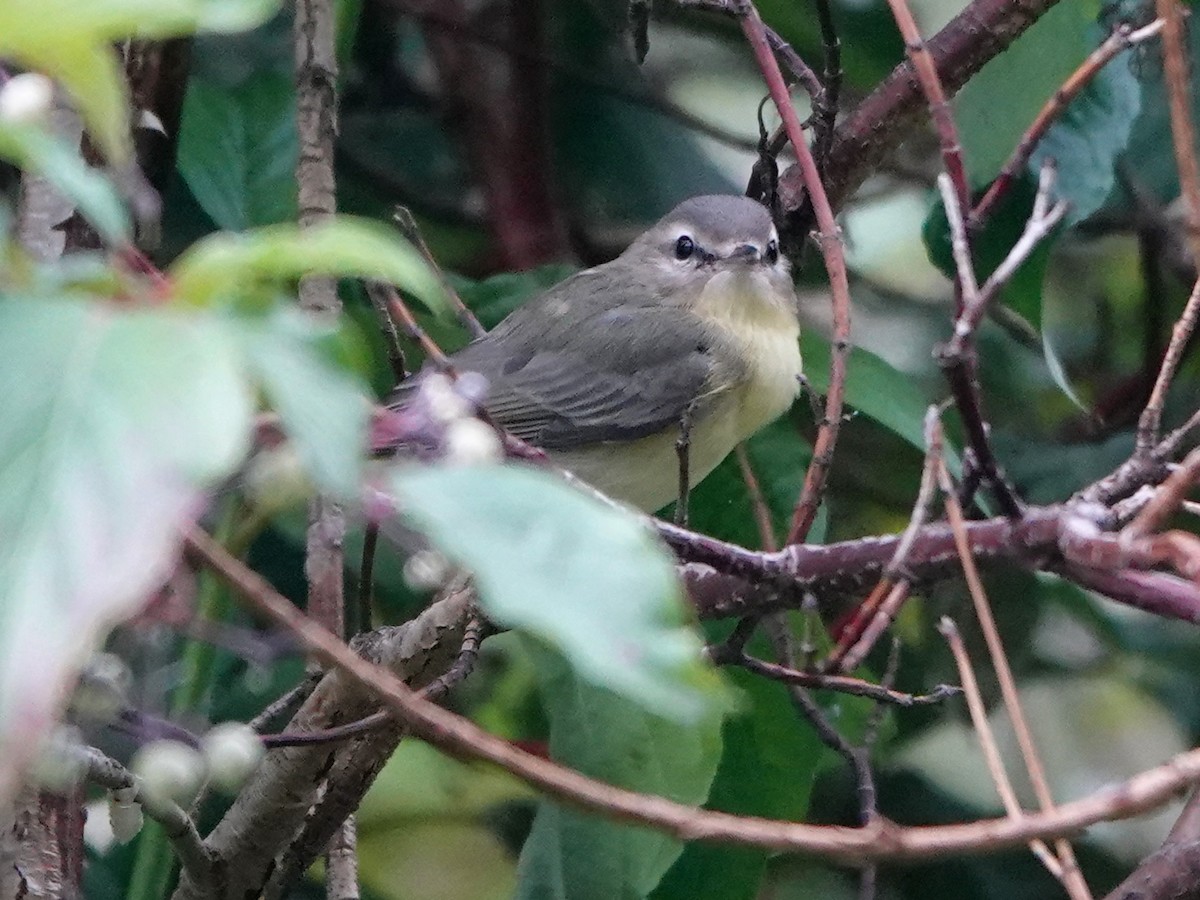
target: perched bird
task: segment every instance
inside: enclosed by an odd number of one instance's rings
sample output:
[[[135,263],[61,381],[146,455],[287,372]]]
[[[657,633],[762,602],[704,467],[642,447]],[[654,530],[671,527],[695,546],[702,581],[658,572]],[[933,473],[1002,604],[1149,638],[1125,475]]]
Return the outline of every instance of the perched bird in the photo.
[[[577,273],[517,308],[493,330],[449,358],[455,370],[482,373],[490,385],[484,406],[495,421],[520,438],[549,452],[555,461],[607,495],[651,513],[678,497],[679,459],[675,442],[686,433],[689,483],[698,483],[739,443],[787,410],[798,392],[801,369],[797,299],[771,216],[762,205],[743,196],[699,196],[681,203],[610,262]],[[404,404],[412,386],[402,386],[389,400],[390,407]]]

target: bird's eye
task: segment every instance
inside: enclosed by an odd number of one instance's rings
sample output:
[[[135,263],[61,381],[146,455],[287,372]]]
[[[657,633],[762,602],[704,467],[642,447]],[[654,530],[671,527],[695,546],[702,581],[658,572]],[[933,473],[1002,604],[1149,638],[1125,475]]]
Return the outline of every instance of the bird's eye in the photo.
[[[677,240],[675,244],[674,251],[676,258],[680,260],[685,260],[691,257],[696,248],[693,239],[686,235],[682,235]]]
[[[773,265],[778,261],[779,255],[779,250],[777,241],[771,240],[767,245],[765,253],[765,258],[768,263]]]

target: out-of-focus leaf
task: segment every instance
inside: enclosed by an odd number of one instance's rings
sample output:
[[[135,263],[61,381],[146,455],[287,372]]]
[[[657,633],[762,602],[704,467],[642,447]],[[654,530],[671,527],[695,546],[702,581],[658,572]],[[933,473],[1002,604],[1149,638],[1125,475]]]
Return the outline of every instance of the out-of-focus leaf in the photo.
[[[278,8],[278,0],[89,0],[81,5],[64,0],[8,0],[0,6],[0,54],[29,68],[39,70],[57,80],[71,98],[105,157],[122,163],[130,154],[128,105],[124,81],[110,46],[111,41],[130,36],[157,37],[188,33],[197,29],[233,30],[257,25]]]
[[[236,298],[253,298],[255,288],[315,274],[376,279],[393,283],[421,299],[435,313],[447,312],[443,288],[417,251],[380,223],[343,216],[303,231],[293,226],[270,226],[242,234],[219,233],[196,243],[170,268],[176,296],[190,304],[207,305]]]
[[[604,782],[696,805],[707,796],[721,755],[720,720],[714,717],[686,726],[659,718],[607,690],[586,683],[556,654],[534,647],[539,683],[550,721],[549,753],[553,759]],[[580,813],[553,802],[543,801],[521,855],[517,898],[580,900],[647,897],[683,849],[681,841],[661,833]]]
[[[0,393],[0,669],[0,747],[6,760],[26,760],[54,712],[69,670],[114,621],[129,613],[166,576],[178,539],[177,525],[196,509],[201,490],[229,472],[246,449],[253,407],[235,347],[214,320],[166,310],[130,310],[80,301],[0,300],[0,366],[4,382],[21,388]]]
[[[1094,27],[1097,7],[1089,2],[1059,4],[1049,10],[1008,48],[985,65],[962,89],[953,101],[954,114],[970,178],[974,186],[981,186],[994,177],[1040,109],[1095,46]]]
[[[295,163],[298,151],[295,121],[295,86],[292,78],[279,72],[260,72],[233,86],[196,78],[189,84],[182,115],[177,166],[197,200],[218,227],[237,231],[296,219]]]
[[[72,201],[101,237],[112,244],[122,242],[128,234],[128,219],[118,194],[110,182],[99,172],[87,166],[78,153],[62,141],[37,128],[8,122],[0,124],[0,156],[21,168],[43,177],[57,190]]]
[[[852,348],[848,362],[845,395],[847,405],[872,419],[908,442],[923,453],[925,449],[924,432],[924,417],[930,401],[920,393],[909,378],[900,373],[878,356],[860,348]],[[809,329],[802,334],[801,345],[805,375],[811,385],[820,393],[828,392],[829,385],[831,347],[823,337]]]
[[[823,748],[812,729],[801,723],[782,686],[737,671],[730,677],[747,697],[745,712],[727,718],[722,731],[723,755],[705,807],[736,814],[799,821],[805,814]],[[759,887],[770,853],[754,848],[720,846],[696,842],[687,847],[652,895],[655,900],[687,900],[708,895],[726,900],[751,900],[759,895]]]
[[[1054,195],[1071,203],[1063,223],[1067,227],[1082,221],[1099,209],[1114,188],[1116,161],[1128,144],[1134,123],[1141,109],[1142,89],[1131,68],[1131,54],[1124,54],[1111,62],[1091,81],[1054,124],[1035,149],[1027,166],[1031,177],[1035,177],[1046,160],[1054,160],[1057,172]],[[1098,44],[1102,37],[1094,25],[1088,31],[1092,44]]]
[[[317,484],[326,491],[347,498],[356,496],[359,491],[365,431],[369,408],[365,386],[332,363],[320,346],[329,333],[293,307],[280,309],[263,320],[239,325],[247,359],[262,386],[273,409],[280,414],[284,427]]]
[[[449,557],[472,572],[485,611],[499,623],[525,629],[557,646],[582,676],[663,716],[692,724],[719,709],[729,698],[717,673],[700,662],[700,641],[690,626],[670,556],[636,517],[601,503],[566,485],[552,475],[523,466],[395,467],[388,480],[403,516]]]
[[[148,38],[185,34],[195,31],[237,31],[253,27],[265,21],[280,7],[280,0],[92,0],[82,5],[66,0],[6,0],[0,19],[6,33],[6,40],[16,43],[50,44],[57,40],[78,38],[98,42],[104,42],[133,35]]]

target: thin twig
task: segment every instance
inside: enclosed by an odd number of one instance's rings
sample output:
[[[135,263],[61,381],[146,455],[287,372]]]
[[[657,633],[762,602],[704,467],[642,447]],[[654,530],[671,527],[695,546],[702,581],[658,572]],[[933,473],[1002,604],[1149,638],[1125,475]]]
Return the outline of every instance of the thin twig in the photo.
[[[1158,488],[1150,501],[1142,508],[1134,519],[1122,531],[1120,537],[1123,542],[1131,542],[1147,536],[1159,528],[1180,504],[1184,495],[1200,478],[1200,447],[1191,451]]]
[[[1140,456],[1147,455],[1158,440],[1166,396],[1188,343],[1200,318],[1200,280],[1196,281],[1182,313],[1173,328],[1170,341],[1162,362],[1150,396],[1138,422],[1136,452]]]
[[[816,517],[823,495],[836,444],[842,416],[847,359],[850,347],[850,295],[841,235],[815,161],[804,138],[800,122],[790,99],[780,71],[765,34],[765,27],[754,4],[748,0],[731,0],[738,15],[743,32],[752,49],[773,101],[782,119],[803,175],[803,179],[816,215],[818,230],[817,238],[830,282],[834,324],[831,360],[830,384],[813,454],[794,513],[787,543],[796,543],[804,540]]]
[[[825,690],[868,698],[881,703],[907,708],[915,706],[934,705],[958,694],[960,689],[951,685],[939,685],[928,694],[914,694],[898,691],[857,678],[802,671],[742,654],[728,660],[714,658],[714,663],[735,665],[766,678],[815,690]]]
[[[830,672],[848,672],[856,668],[894,618],[897,611],[907,597],[912,584],[904,574],[905,564],[919,531],[926,521],[937,487],[936,471],[942,460],[942,433],[939,420],[940,408],[931,404],[926,413],[923,431],[926,449],[919,489],[908,524],[878,583],[839,637],[835,648],[826,658],[823,669]]]
[[[409,373],[403,349],[400,343],[398,330],[392,317],[385,297],[381,291],[367,286],[367,293],[375,312],[385,343],[394,383],[398,385],[408,377]]]
[[[449,365],[446,355],[421,327],[413,314],[398,292],[393,286],[379,282],[367,282],[367,289],[376,304],[381,305],[388,311],[390,319],[400,327],[408,337],[419,345],[431,363],[441,369],[446,369]]]
[[[771,513],[760,483],[753,469],[745,443],[736,446],[735,455],[743,481],[747,489],[753,513],[759,532],[761,549],[774,552],[778,546],[771,517]]]
[[[134,789],[138,792],[131,801],[141,804],[146,814],[161,825],[177,855],[182,866],[198,884],[215,888],[213,859],[200,836],[192,819],[179,805],[171,801],[158,798],[151,801],[145,797],[137,778],[123,766],[97,749],[89,746],[78,748],[83,760],[87,780],[113,791]]]
[[[450,304],[461,324],[473,338],[480,338],[486,334],[486,330],[475,315],[466,305],[450,283],[423,238],[413,215],[406,206],[396,206],[393,212],[393,220],[404,237],[415,246],[434,272],[445,292]]]
[[[1164,21],[1159,19],[1135,31],[1128,23],[1121,23],[1078,67],[1055,92],[1042,108],[1033,122],[1021,137],[1017,146],[983,196],[971,211],[967,223],[968,230],[974,232],[979,229],[1025,167],[1038,144],[1055,121],[1061,116],[1072,101],[1105,66],[1123,51],[1156,35],[1163,29]]]
[[[1012,723],[1018,746],[1041,810],[1045,813],[1053,813],[1055,803],[1020,700],[1013,675],[974,559],[967,543],[962,511],[954,491],[949,472],[943,463],[938,469],[947,516],[954,530],[955,541],[970,594],[1000,688],[1006,711]],[[1063,871],[1061,880],[1073,900],[1090,900],[1090,893],[1080,871],[1070,842],[1064,838],[1055,840],[1055,850]]]
[[[1186,786],[1200,780],[1200,749],[1179,755],[1164,764],[1045,814],[1032,814],[1017,822],[1009,819],[983,820],[964,825],[900,827],[880,817],[860,828],[830,827],[743,817],[701,809],[607,785],[522,750],[429,701],[423,699],[391,673],[365,659],[305,615],[264,580],[199,530],[189,526],[183,537],[188,552],[211,568],[259,613],[292,633],[312,654],[372,690],[414,733],[447,752],[492,762],[556,798],[616,819],[642,824],[686,840],[702,840],[814,854],[841,861],[922,859],[986,847],[991,850],[1078,830],[1099,821],[1135,815],[1162,804]]]
[[[1181,190],[1186,206],[1187,224],[1186,229],[1193,260],[1200,261],[1200,163],[1197,159],[1194,127],[1192,117],[1189,84],[1189,66],[1181,5],[1175,0],[1154,0],[1157,17],[1164,22],[1162,41],[1172,136]]]
[[[823,169],[832,141],[840,99],[843,74],[841,63],[841,45],[833,19],[830,0],[814,0],[821,36],[824,57],[823,76],[823,90],[819,102],[814,98],[813,129],[814,133],[813,154],[819,169]]]
[[[675,510],[674,521],[677,526],[686,527],[688,520],[688,511],[691,485],[690,476],[690,453],[692,420],[694,404],[688,404],[681,413],[678,424],[679,432],[675,443],[678,471],[677,497]]]
[[[966,648],[956,625],[952,619],[944,616],[938,624],[938,630],[946,640],[954,658],[973,727],[978,739],[990,775],[1007,814],[1014,819],[1021,819],[1024,814],[1004,766]],[[1062,865],[1042,840],[1030,841],[1029,848],[1055,878],[1061,881],[1063,872]]]
[[[310,695],[323,676],[322,672],[315,670],[307,673],[302,681],[280,697],[273,701],[249,721],[248,726],[255,731],[261,733],[275,720],[286,716],[291,717]]]

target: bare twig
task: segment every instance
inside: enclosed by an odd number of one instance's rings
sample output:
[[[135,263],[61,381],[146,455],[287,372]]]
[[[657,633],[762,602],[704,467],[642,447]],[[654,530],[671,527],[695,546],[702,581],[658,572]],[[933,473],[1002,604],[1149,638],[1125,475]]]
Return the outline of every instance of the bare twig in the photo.
[[[894,618],[899,607],[907,597],[911,586],[909,579],[903,574],[906,562],[919,530],[926,521],[937,487],[936,471],[942,460],[942,433],[939,422],[940,408],[933,404],[926,412],[924,427],[926,451],[918,493],[908,524],[877,585],[839,637],[837,644],[826,660],[823,668],[827,671],[849,672],[856,668]]]
[[[1200,318],[1200,279],[1194,285],[1183,311],[1173,329],[1170,341],[1162,362],[1149,399],[1138,422],[1136,453],[1141,456],[1148,454],[1158,439],[1165,399],[1183,354]]]
[[[1021,705],[1014,678],[977,568],[966,541],[963,516],[946,467],[943,463],[939,468],[939,480],[942,487],[947,515],[954,530],[956,544],[974,607],[1000,688],[1006,710],[1012,723],[1017,742],[1042,813],[1053,813],[1055,804],[1042,763]],[[1062,882],[1072,898],[1090,898],[1090,893],[1079,870],[1072,847],[1065,837],[1055,840],[1055,850],[1062,869]]]
[[[818,511],[835,448],[842,415],[847,358],[850,347],[850,296],[841,236],[816,163],[803,136],[801,125],[790,99],[780,71],[765,34],[763,23],[753,3],[748,0],[730,0],[737,14],[744,33],[752,49],[797,157],[804,183],[816,214],[818,229],[817,238],[830,282],[833,306],[834,332],[832,347],[830,385],[812,457],[794,513],[787,543],[795,543],[803,540],[811,527]]]
[[[199,883],[212,887],[214,882],[213,860],[188,813],[173,802],[161,799],[151,801],[144,797],[137,779],[125,767],[93,747],[80,747],[87,779],[111,791],[135,789],[136,793],[130,801],[141,803],[147,815],[162,826],[185,871]]]
[[[460,323],[474,339],[486,335],[486,330],[475,315],[466,305],[445,276],[421,234],[411,210],[403,206],[397,206],[393,212],[393,220],[404,237],[415,246],[437,276]]]
[[[989,772],[1007,814],[1014,819],[1020,819],[1024,815],[1001,758],[966,648],[956,625],[950,617],[942,617],[937,628],[946,640],[954,658],[972,722]],[[1030,841],[1030,849],[1056,879],[1061,881],[1063,872],[1062,865],[1042,840]]]
[[[1074,831],[1099,821],[1130,816],[1158,806],[1186,786],[1200,780],[1200,750],[1181,754],[1163,765],[1047,813],[1029,815],[1021,820],[983,820],[965,825],[900,827],[878,817],[862,828],[851,829],[748,818],[690,807],[668,800],[605,785],[515,747],[507,741],[488,735],[470,722],[419,697],[399,679],[359,655],[305,615],[266,582],[198,530],[189,527],[184,536],[186,548],[232,586],[258,612],[288,630],[316,656],[370,689],[415,733],[446,751],[493,762],[530,784],[562,800],[619,819],[649,826],[683,839],[713,841],[817,854],[842,861],[920,859],[986,847],[992,850]]]
[[[814,98],[813,129],[814,133],[813,154],[819,168],[823,170],[832,140],[840,99],[843,74],[841,64],[841,48],[829,0],[814,0],[821,36],[824,56],[823,77],[823,91],[819,100]]]
[[[1019,173],[1023,170],[1034,150],[1051,126],[1063,113],[1072,101],[1105,66],[1123,51],[1156,35],[1162,30],[1164,22],[1160,19],[1135,30],[1128,24],[1120,24],[1097,49],[1092,52],[1055,92],[1042,108],[984,195],[971,211],[967,223],[969,231],[974,231],[980,227],[1009,189]]]
[[[735,455],[743,481],[747,489],[754,517],[759,531],[761,548],[768,551],[775,551],[778,546],[774,531],[770,510],[758,479],[754,471],[745,443],[736,446]]]
[[[944,168],[952,183],[960,209],[970,209],[970,192],[956,125],[934,59],[924,41],[906,0],[888,0],[894,18],[904,40],[908,55],[927,101],[930,114],[937,133]]]
[[[326,895],[329,900],[358,900],[361,896],[358,883],[357,835],[355,815],[351,815],[343,822],[330,842],[326,857]]]
[[[914,694],[898,691],[853,677],[802,671],[745,655],[738,655],[726,660],[719,654],[712,654],[714,663],[721,665],[736,665],[758,675],[781,682],[815,690],[828,690],[849,695],[866,697],[877,702],[906,708],[916,706],[937,704],[959,693],[959,688],[949,685],[939,685],[929,694]]]
[[[1153,497],[1121,532],[1122,542],[1132,542],[1145,537],[1161,526],[1166,519],[1180,504],[1184,495],[1195,483],[1200,476],[1200,447],[1190,453],[1158,488]]]
[[[415,317],[396,289],[390,285],[378,282],[369,282],[367,289],[377,307],[381,306],[388,311],[390,320],[398,325],[408,337],[419,345],[430,362],[439,368],[444,369],[448,367],[447,356],[420,326]]]

